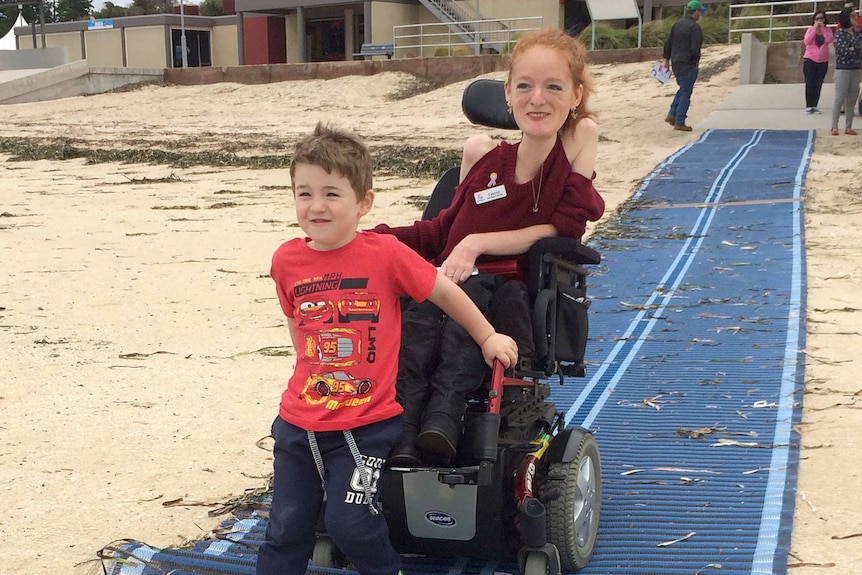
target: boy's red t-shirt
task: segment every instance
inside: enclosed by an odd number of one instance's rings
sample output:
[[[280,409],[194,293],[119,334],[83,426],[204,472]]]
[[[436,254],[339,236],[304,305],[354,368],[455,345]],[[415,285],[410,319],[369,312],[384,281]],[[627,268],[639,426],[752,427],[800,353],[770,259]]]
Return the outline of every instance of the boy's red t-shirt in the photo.
[[[279,413],[284,420],[303,429],[314,431],[335,431],[354,428],[391,418],[401,413],[402,409],[394,397],[401,338],[401,320],[400,295],[406,294],[418,301],[424,301],[432,291],[437,273],[434,267],[394,237],[370,232],[358,232],[356,238],[345,246],[332,251],[317,251],[307,245],[307,239],[290,240],[279,247],[272,259],[271,276],[275,282],[278,298],[285,315],[295,321],[297,354],[295,370],[282,396]]]

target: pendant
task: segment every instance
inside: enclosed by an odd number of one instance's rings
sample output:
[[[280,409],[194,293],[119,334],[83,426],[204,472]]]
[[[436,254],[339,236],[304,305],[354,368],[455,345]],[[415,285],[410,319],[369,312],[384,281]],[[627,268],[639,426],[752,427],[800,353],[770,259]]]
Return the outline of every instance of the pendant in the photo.
[[[538,206],[534,206],[533,208],[533,212],[535,213],[538,212]]]

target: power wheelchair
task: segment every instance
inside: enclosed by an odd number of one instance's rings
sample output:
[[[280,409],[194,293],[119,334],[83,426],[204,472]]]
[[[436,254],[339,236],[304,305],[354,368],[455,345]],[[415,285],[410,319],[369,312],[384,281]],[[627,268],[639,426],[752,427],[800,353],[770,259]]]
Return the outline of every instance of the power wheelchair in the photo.
[[[447,467],[390,467],[383,472],[379,482],[381,509],[387,520],[393,545],[401,554],[516,560],[523,575],[555,575],[584,568],[592,557],[600,517],[601,467],[599,451],[592,433],[580,427],[565,427],[564,416],[549,399],[552,380],[585,375],[584,357],[587,335],[586,266],[600,263],[600,254],[576,241],[564,238],[546,238],[534,244],[527,256],[526,285],[532,302],[534,354],[519,358],[517,367],[505,370],[497,363],[485,389],[470,400],[455,460]],[[470,122],[492,127],[518,129],[506,106],[502,82],[482,79],[472,82],[465,90],[461,105]],[[457,166],[441,176],[422,215],[428,220],[451,202],[460,175]],[[320,535],[311,564],[323,567],[334,566],[332,542]],[[507,272],[498,267],[490,271],[512,275],[516,267],[513,261]]]

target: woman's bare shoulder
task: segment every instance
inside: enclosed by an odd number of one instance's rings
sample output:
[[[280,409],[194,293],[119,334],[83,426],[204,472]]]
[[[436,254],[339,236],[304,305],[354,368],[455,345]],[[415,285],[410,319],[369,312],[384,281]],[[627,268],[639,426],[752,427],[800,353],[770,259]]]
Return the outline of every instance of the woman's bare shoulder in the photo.
[[[563,143],[567,157],[572,167],[572,171],[580,173],[586,177],[591,178],[594,170],[597,156],[598,138],[599,131],[597,123],[591,118],[583,118],[565,133],[563,137]]]
[[[471,158],[474,163],[494,148],[497,144],[491,137],[485,134],[479,134],[477,135],[471,136],[465,141],[463,154],[465,158]]]
[[[478,134],[470,137],[465,141],[462,152],[462,156],[460,176],[461,181],[477,162],[498,145],[492,138],[484,134]]]
[[[572,130],[573,138],[577,141],[597,140],[599,131],[598,126],[595,120],[589,117],[586,117],[577,122]]]

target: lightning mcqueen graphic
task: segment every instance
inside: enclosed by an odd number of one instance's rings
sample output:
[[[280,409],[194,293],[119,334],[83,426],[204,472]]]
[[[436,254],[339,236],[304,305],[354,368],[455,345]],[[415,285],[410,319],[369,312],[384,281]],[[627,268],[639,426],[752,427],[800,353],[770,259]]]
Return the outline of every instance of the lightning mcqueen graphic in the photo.
[[[370,392],[374,384],[372,380],[364,378],[358,379],[342,370],[327,373],[311,375],[307,380],[301,395],[308,404],[315,405],[320,404],[334,398],[340,399],[355,396],[365,395]]]
[[[369,320],[375,323],[379,321],[380,307],[380,302],[376,294],[363,291],[354,291],[343,294],[337,305],[338,317],[339,322],[345,323],[355,320]]]
[[[361,357],[361,337],[359,331],[347,328],[334,328],[329,330],[311,331],[305,334],[305,344],[303,350],[304,358],[310,363],[320,365],[329,365],[335,367],[343,367],[357,364]]]
[[[320,301],[306,301],[301,303],[299,307],[299,325],[305,325],[313,322],[332,323],[333,319],[333,306],[331,302],[322,300]]]

